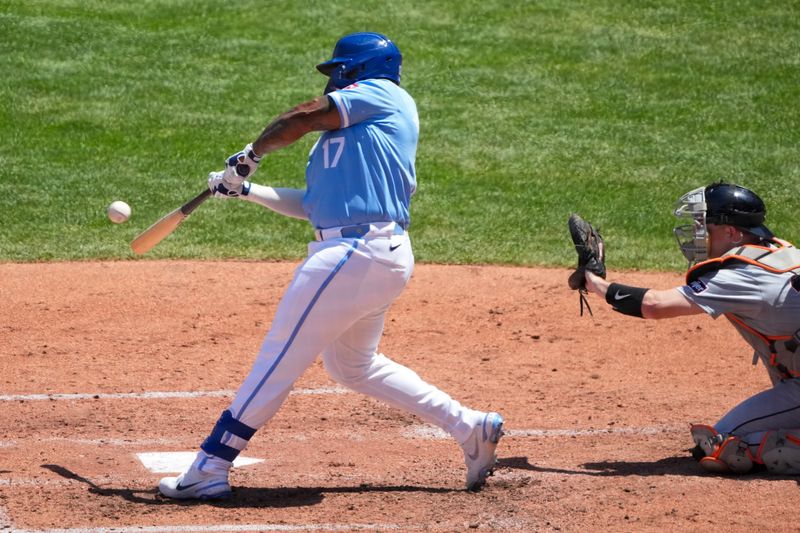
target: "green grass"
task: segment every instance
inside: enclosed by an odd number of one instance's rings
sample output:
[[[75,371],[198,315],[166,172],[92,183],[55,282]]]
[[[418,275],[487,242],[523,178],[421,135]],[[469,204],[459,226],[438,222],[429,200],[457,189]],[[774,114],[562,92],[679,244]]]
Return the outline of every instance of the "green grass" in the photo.
[[[680,269],[685,265],[671,235],[673,202],[685,191],[721,178],[753,188],[767,201],[769,226],[786,239],[800,241],[796,214],[800,189],[800,4],[793,1],[583,1],[344,1],[332,3],[187,0],[112,1],[4,0],[0,12],[0,261],[26,261],[133,257],[127,244],[138,232],[203,189],[207,172],[219,169],[224,158],[255,137],[272,117],[294,104],[320,93],[325,81],[312,66],[329,56],[333,43],[344,33],[369,29],[389,34],[405,55],[403,84],[417,100],[422,125],[417,164],[420,187],[412,205],[412,233],[419,262],[569,265],[575,261],[565,222],[573,210],[600,226],[608,242],[610,268]],[[311,227],[246,203],[209,201],[147,257],[295,259],[303,256]],[[266,159],[254,181],[302,188],[306,155],[314,140],[310,137]],[[103,210],[115,198],[131,203],[134,217],[124,225],[112,225]]]

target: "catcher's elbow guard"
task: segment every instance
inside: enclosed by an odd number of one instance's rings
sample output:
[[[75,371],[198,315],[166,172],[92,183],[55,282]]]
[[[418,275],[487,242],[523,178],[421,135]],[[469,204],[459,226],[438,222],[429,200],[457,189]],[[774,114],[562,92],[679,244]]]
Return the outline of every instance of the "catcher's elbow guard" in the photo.
[[[645,293],[650,289],[633,287],[615,283],[611,283],[608,287],[605,297],[606,301],[614,310],[626,315],[643,318],[642,309],[643,300]]]

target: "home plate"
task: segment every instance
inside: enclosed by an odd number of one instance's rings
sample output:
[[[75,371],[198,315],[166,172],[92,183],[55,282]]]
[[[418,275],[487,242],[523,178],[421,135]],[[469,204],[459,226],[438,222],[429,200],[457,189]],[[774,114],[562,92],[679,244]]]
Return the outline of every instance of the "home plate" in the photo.
[[[196,450],[188,452],[149,452],[136,454],[138,458],[145,467],[152,472],[157,473],[180,473],[185,471],[193,462],[197,454]],[[263,459],[259,459],[240,456],[233,461],[233,467],[240,467],[265,461]]]

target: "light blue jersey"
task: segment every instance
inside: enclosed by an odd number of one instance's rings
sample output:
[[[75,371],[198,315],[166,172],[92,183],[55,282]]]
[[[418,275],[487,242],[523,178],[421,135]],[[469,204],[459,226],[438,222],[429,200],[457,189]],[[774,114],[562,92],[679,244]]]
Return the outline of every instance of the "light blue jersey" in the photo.
[[[374,222],[395,222],[407,228],[410,221],[409,209],[410,199],[416,188],[415,160],[419,131],[419,121],[415,103],[409,94],[390,80],[374,79],[360,81],[328,95],[337,107],[341,120],[341,129],[324,132],[310,152],[306,173],[307,190],[303,202],[303,208],[313,226],[318,229]]]

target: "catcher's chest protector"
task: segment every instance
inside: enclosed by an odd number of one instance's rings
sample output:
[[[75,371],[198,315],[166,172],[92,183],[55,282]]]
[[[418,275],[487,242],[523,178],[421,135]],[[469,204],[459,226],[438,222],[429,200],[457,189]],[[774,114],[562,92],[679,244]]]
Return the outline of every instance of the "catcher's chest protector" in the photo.
[[[773,248],[755,245],[746,245],[730,250],[720,257],[701,262],[689,269],[686,275],[687,284],[697,280],[700,276],[709,272],[730,266],[738,262],[746,263],[761,267],[770,272],[778,274],[789,272],[793,272],[800,277],[800,251],[788,242],[776,238],[772,241],[777,247]]]
[[[775,274],[793,273],[791,283],[795,290],[800,291],[800,251],[789,242],[774,238],[771,242],[777,246],[773,248],[756,245],[746,245],[730,250],[722,256],[699,263],[690,269],[686,275],[686,283],[690,284],[704,274],[739,263],[744,263],[757,266]],[[769,336],[757,331],[732,314],[726,314],[727,318],[765,343],[770,351],[769,365],[778,369],[783,377],[791,378],[800,376],[800,371],[790,369],[777,360],[778,356],[776,343],[780,341],[783,347],[793,354],[800,346],[800,329],[786,335],[777,335]]]

